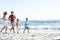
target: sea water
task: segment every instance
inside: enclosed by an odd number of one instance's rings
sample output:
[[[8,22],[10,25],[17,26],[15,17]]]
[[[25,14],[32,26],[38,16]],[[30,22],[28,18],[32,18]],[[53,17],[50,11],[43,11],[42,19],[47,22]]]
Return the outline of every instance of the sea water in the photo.
[[[42,20],[44,21],[40,20],[29,20],[28,23],[29,21],[29,25],[28,25],[30,29],[36,30],[37,28],[37,30],[44,29],[51,29],[56,30],[60,30],[60,21],[56,20]],[[20,24],[22,30],[25,26],[25,21],[22,21],[21,19]],[[0,28],[2,28],[4,23],[2,19],[0,17]],[[11,24],[9,20],[8,21],[8,27],[11,27]],[[15,23],[16,23],[16,22],[15,21]],[[16,25],[15,24],[15,26],[16,26]]]

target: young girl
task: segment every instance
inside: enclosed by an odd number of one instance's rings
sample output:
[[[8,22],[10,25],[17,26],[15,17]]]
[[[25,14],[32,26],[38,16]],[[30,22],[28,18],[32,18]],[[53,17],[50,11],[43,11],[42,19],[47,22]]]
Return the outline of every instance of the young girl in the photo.
[[[1,31],[1,33],[3,29],[5,29],[5,33],[7,33],[7,18],[8,20],[7,16],[7,12],[4,12],[3,17],[4,22],[4,26]]]
[[[16,21],[17,33],[19,33],[20,27],[20,22],[18,18],[17,19]]]

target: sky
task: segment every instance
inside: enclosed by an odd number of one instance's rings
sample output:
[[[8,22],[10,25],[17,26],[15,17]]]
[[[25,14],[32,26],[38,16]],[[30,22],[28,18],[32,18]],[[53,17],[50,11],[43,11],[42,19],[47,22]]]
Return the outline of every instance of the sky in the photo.
[[[60,20],[60,0],[0,0],[0,16],[1,18],[3,16],[3,12],[6,11],[8,12],[8,17],[11,13],[9,12],[14,11],[14,13],[18,19],[19,18],[21,20],[25,20],[26,17],[30,19],[28,20]]]

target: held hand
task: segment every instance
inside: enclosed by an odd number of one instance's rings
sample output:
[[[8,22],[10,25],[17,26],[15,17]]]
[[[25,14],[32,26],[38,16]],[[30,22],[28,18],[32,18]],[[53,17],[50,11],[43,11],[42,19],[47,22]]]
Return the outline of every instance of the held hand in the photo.
[[[7,18],[10,20],[11,20],[11,18]]]

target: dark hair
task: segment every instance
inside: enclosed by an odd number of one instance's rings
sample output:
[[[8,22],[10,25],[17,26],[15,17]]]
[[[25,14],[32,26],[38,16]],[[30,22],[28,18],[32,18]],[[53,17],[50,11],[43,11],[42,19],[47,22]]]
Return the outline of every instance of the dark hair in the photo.
[[[12,10],[11,13],[14,13]]]
[[[6,12],[5,10],[4,15],[7,15],[7,11]]]
[[[7,11],[5,11],[3,15],[3,20],[5,17],[6,14],[7,16]]]
[[[25,19],[28,20],[28,18]]]

